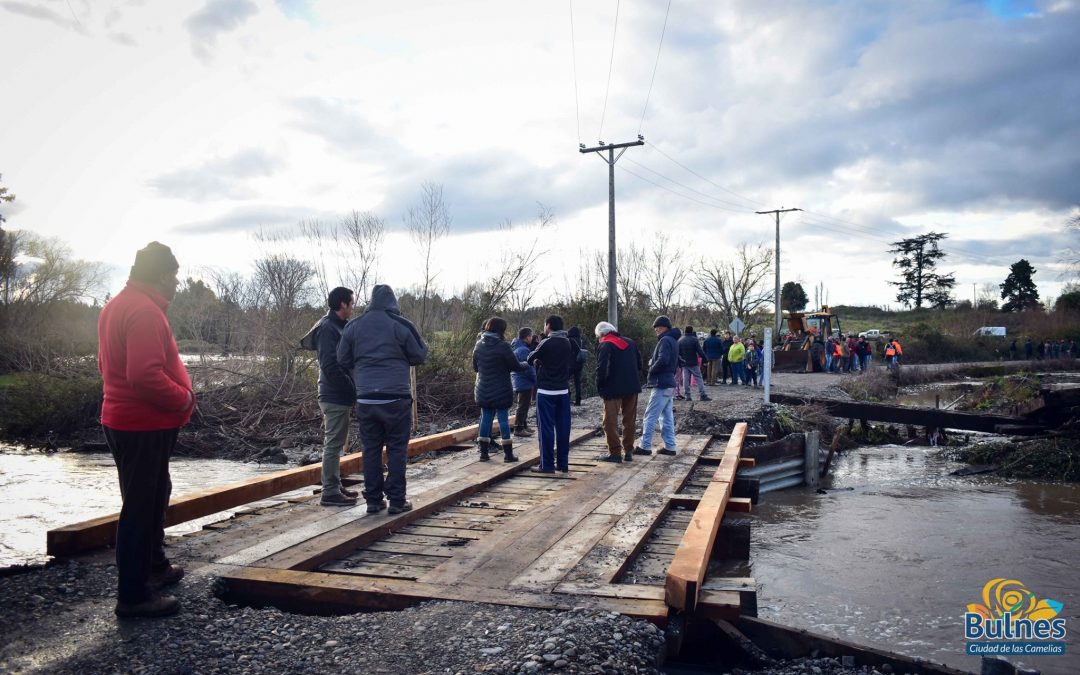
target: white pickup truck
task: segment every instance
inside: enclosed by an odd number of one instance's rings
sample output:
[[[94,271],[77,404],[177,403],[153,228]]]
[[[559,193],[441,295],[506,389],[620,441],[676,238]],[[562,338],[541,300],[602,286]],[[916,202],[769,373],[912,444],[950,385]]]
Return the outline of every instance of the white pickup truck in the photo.
[[[886,339],[890,337],[890,333],[882,331],[878,329],[871,329],[858,334],[858,338],[863,338],[870,340]]]

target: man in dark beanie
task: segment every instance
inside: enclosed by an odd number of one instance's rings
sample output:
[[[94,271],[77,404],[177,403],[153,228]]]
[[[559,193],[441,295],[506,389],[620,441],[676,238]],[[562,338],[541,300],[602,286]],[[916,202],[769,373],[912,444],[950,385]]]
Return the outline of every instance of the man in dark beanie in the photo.
[[[651,455],[654,431],[657,423],[661,424],[661,435],[665,445],[658,454],[669,455],[676,455],[676,443],[673,410],[673,400],[675,388],[675,374],[678,364],[678,345],[672,333],[672,323],[667,316],[659,315],[654,322],[653,327],[658,340],[649,363],[647,386],[651,391],[644,416],[641,443],[632,452],[639,455]]]
[[[119,580],[115,613],[122,617],[150,617],[174,614],[180,607],[174,596],[159,593],[160,588],[180,581],[184,569],[169,562],[164,549],[164,523],[171,493],[169,462],[181,426],[189,421],[195,405],[194,393],[166,316],[166,309],[176,293],[178,264],[169,247],[154,241],[137,252],[126,287],[104,306],[98,321],[99,352],[98,359],[104,390],[101,419],[105,436],[117,467],[123,503],[116,532],[116,557]]]

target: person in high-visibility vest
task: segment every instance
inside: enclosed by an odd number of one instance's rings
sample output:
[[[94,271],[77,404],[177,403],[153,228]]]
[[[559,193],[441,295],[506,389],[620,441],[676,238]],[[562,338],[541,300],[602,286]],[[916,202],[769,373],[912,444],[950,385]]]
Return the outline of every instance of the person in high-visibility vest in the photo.
[[[885,356],[889,365],[890,369],[895,369],[899,362],[899,360],[903,353],[901,345],[896,338],[892,338],[886,345],[885,352]]]

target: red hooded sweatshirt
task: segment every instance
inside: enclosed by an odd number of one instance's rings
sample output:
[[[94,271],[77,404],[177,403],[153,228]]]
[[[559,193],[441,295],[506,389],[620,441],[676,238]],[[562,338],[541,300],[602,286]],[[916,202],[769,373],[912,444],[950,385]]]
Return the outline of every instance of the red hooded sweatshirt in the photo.
[[[165,311],[170,302],[151,286],[130,279],[126,287],[104,306],[98,322],[99,351],[98,361],[104,384],[104,396],[101,421],[104,426],[121,431],[153,431],[180,427],[190,420],[195,403],[191,382],[182,362]]]

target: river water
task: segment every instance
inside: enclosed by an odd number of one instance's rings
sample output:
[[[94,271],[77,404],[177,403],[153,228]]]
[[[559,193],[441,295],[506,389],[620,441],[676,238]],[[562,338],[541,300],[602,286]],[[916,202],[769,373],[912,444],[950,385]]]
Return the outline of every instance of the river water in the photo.
[[[826,495],[802,488],[766,494],[754,511],[750,571],[759,584],[759,616],[830,635],[978,671],[979,658],[964,654],[963,615],[967,604],[981,602],[982,587],[991,579],[1002,577],[1021,581],[1037,598],[1061,601],[1069,632],[1065,656],[1010,657],[1048,673],[1080,673],[1080,502],[1080,486],[1005,480],[989,476],[952,477],[949,472],[962,466],[936,458],[933,448],[883,446],[854,449],[836,459]]]
[[[0,567],[45,562],[45,534],[48,529],[78,522],[119,511],[121,502],[116,471],[111,454],[62,452],[48,454],[0,445]],[[281,465],[263,465],[226,460],[173,458],[170,465],[174,496],[243,479],[257,474],[282,470]],[[167,529],[167,533],[180,533],[198,530],[204,523],[228,517],[228,513],[192,521]]]

